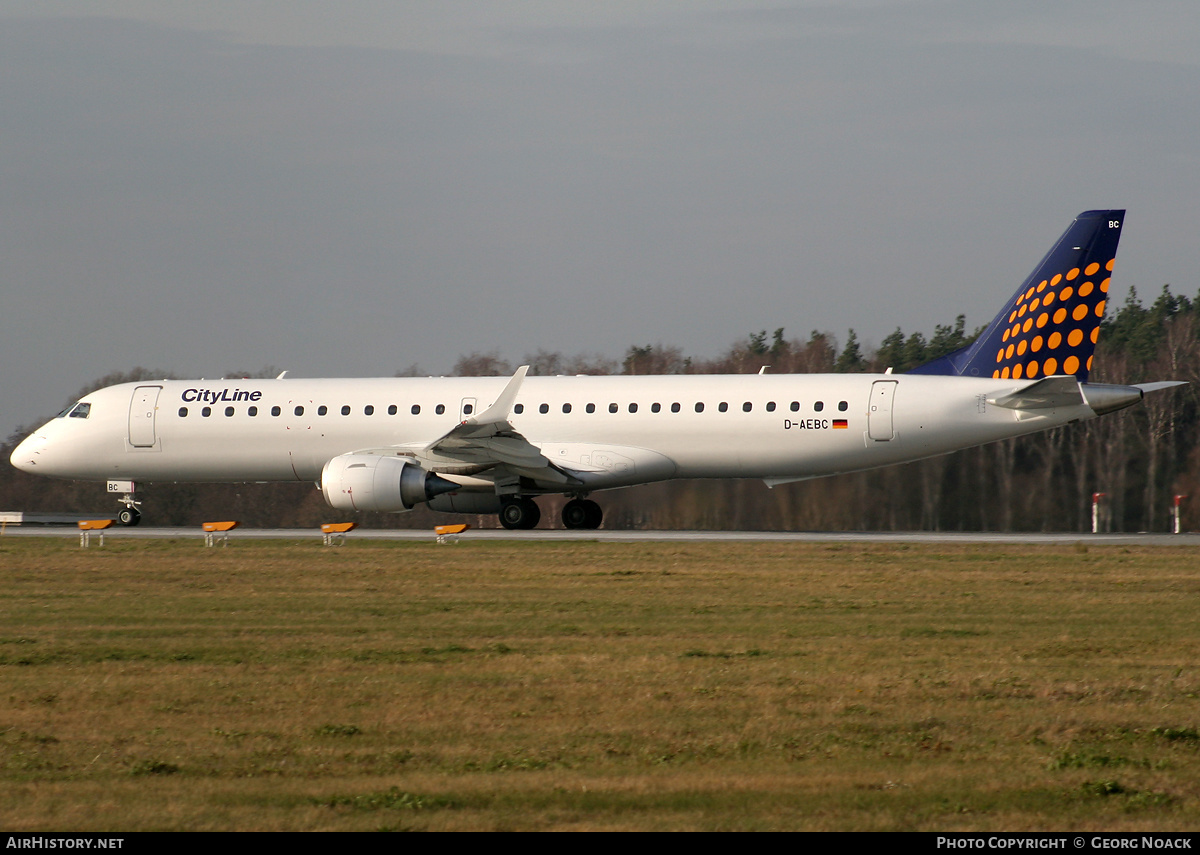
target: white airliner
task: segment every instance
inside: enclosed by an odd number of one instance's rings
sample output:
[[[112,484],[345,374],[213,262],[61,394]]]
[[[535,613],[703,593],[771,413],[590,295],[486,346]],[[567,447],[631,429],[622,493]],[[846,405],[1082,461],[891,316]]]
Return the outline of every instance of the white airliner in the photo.
[[[603,516],[599,505],[586,497],[594,491],[677,478],[761,478],[770,485],[905,462],[1088,419],[1138,403],[1145,392],[1178,384],[1172,382],[1119,386],[1087,383],[1124,215],[1122,209],[1081,213],[975,343],[906,374],[611,376],[529,377],[524,366],[511,377],[176,381],[129,383],[94,391],[30,435],[10,456],[20,470],[61,478],[108,481],[110,492],[122,493],[121,523],[138,523],[135,482],[237,482],[316,481],[330,506],[346,510],[405,511],[422,502],[439,511],[497,513],[507,529],[533,528],[541,518],[534,496],[558,493],[572,497],[561,513],[566,528],[598,528]]]

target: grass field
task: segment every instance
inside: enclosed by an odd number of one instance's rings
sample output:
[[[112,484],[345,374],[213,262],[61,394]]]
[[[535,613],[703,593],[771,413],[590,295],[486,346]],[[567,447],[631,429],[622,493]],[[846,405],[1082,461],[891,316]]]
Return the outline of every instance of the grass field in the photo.
[[[0,538],[0,825],[7,830],[871,829],[954,830],[1185,830],[1200,827],[1200,574],[1194,553],[1176,548],[464,542],[453,545],[353,541],[345,546],[259,541],[206,550],[198,540],[112,541],[83,551],[69,538]]]

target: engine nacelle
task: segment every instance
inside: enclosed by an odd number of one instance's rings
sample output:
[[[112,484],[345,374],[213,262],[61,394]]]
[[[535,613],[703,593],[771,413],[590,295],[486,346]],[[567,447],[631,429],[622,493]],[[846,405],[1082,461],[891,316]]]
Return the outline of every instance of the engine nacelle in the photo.
[[[459,489],[459,485],[427,471],[409,459],[369,454],[344,454],[329,460],[322,470],[321,489],[326,501],[330,506],[343,510],[397,512],[410,510],[417,504],[428,501],[438,495]]]

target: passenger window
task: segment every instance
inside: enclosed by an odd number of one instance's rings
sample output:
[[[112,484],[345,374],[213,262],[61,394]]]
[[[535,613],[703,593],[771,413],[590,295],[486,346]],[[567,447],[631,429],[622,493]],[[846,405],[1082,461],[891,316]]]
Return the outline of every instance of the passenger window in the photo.
[[[392,404],[388,408],[388,415],[396,415],[398,410],[397,405]]]
[[[234,414],[234,408],[230,406],[225,409],[225,413],[226,417],[232,417]]]
[[[671,412],[676,413],[680,412],[681,407],[679,403],[677,402],[671,404]]]
[[[201,411],[201,415],[206,418],[211,416],[211,408],[206,406]]]
[[[814,411],[819,412],[823,411],[823,402],[818,401],[814,403]]]
[[[562,406],[562,411],[564,414],[568,414],[572,412],[572,405],[569,403],[564,403]]]
[[[793,401],[790,405],[790,410],[793,412],[798,412],[800,408],[800,405],[798,401]]]
[[[661,404],[656,402],[651,405],[651,410],[653,413],[657,413],[661,411]]]
[[[695,412],[700,413],[704,412],[705,405],[701,402],[697,402],[695,405]]]
[[[281,408],[278,406],[273,406],[271,410],[271,415],[276,417],[281,415]]]
[[[341,408],[341,415],[346,416],[350,414],[351,410],[350,406],[344,404]]]
[[[721,402],[718,407],[720,412],[728,412],[728,402]]]
[[[539,407],[539,412],[543,414],[548,413],[549,407],[547,403],[542,403]]]
[[[366,405],[364,408],[364,414],[368,416],[373,415],[374,411],[373,405]]]
[[[414,404],[411,408],[411,413],[414,415],[419,415],[421,411],[420,405]]]
[[[628,409],[630,413],[636,413],[638,410],[638,403],[630,403]]]
[[[618,413],[618,404],[614,403],[610,403],[609,408],[609,413]]]
[[[258,412],[258,408],[255,406],[250,406],[247,411],[247,414],[252,417],[257,416]]]
[[[838,410],[844,412],[848,409],[848,401],[840,401],[838,405]]]
[[[752,402],[744,402],[743,407],[742,406],[743,411],[748,413],[752,411]]]
[[[188,407],[180,407],[178,413],[179,417],[186,417],[188,414]]]
[[[296,406],[294,409],[294,416],[303,416],[304,412],[304,406]]]
[[[464,405],[463,410],[465,415],[471,415],[474,409],[473,405],[468,403]]]
[[[596,409],[596,405],[593,403],[588,403],[586,406],[586,412],[590,414],[595,413]]]
[[[774,412],[776,408],[776,403],[772,401],[767,403],[766,408],[767,412]]]
[[[327,406],[322,405],[318,408],[317,413],[319,416],[323,416],[327,414],[328,410]]]
[[[514,406],[513,411],[517,414],[522,414],[524,411],[524,405],[519,403]]]
[[[435,409],[436,415],[440,415],[444,414],[446,409],[444,404],[438,404]]]

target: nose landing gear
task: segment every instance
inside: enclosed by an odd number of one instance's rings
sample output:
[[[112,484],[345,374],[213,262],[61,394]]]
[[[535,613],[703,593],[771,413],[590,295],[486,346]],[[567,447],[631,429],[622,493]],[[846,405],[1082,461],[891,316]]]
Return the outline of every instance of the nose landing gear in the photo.
[[[138,507],[141,503],[134,499],[135,485],[134,481],[118,480],[109,480],[107,484],[107,493],[122,493],[118,501],[124,505],[124,509],[118,513],[116,519],[123,526],[131,527],[138,525],[141,519],[141,513]]]

